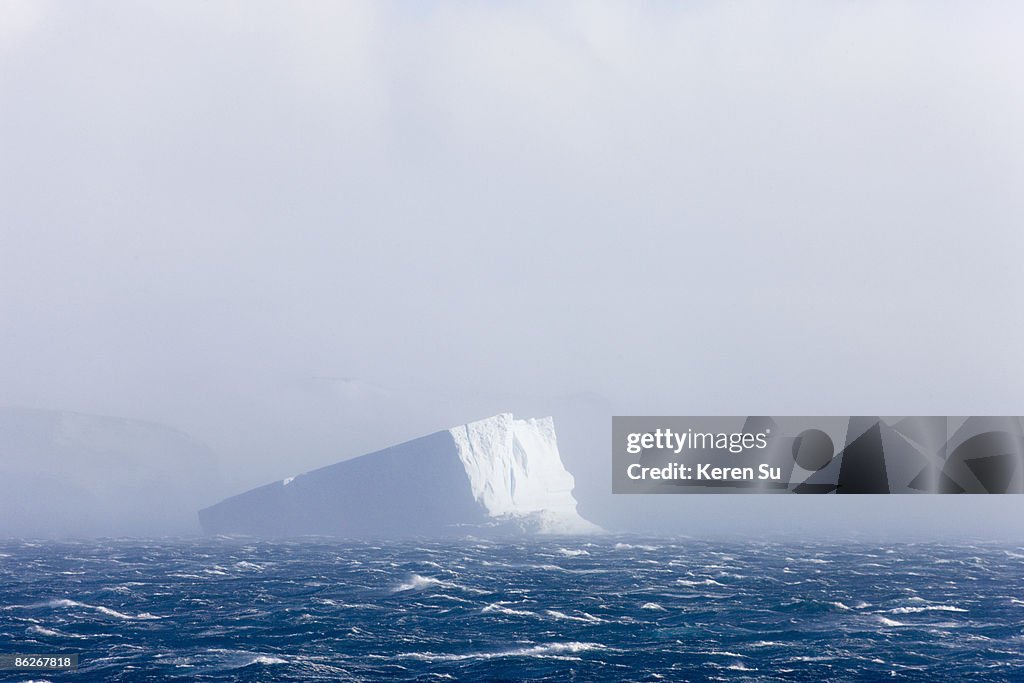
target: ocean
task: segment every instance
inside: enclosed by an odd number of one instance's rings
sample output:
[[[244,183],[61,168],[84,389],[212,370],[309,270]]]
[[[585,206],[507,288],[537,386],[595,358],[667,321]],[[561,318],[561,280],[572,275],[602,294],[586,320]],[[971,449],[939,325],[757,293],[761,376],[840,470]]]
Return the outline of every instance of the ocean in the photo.
[[[0,654],[79,654],[79,668],[71,673],[0,673],[0,680],[101,681],[430,681],[434,680],[727,681],[1024,680],[1024,548],[997,544],[903,544],[713,541],[606,536],[504,542],[491,540],[362,542],[323,539],[267,542],[249,539],[115,540],[72,542],[0,541]]]

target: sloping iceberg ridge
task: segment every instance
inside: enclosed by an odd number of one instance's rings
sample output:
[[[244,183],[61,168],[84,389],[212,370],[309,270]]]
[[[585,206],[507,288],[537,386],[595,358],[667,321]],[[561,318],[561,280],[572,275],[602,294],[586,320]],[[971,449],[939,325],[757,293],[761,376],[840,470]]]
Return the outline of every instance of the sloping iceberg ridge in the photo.
[[[200,511],[199,516],[205,533],[280,536],[316,534],[356,537],[386,535],[441,535],[495,532],[570,534],[597,532],[599,528],[579,515],[573,494],[574,478],[564,467],[558,451],[553,418],[519,419],[504,413],[417,439],[254,489]]]

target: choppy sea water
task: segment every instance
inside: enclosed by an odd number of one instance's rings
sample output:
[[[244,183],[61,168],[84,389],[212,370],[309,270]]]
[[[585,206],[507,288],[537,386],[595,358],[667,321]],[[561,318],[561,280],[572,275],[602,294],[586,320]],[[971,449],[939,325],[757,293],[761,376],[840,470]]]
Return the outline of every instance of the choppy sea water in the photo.
[[[0,671],[1,680],[150,681],[482,680],[747,681],[1024,680],[1024,549],[1005,545],[746,543],[607,537],[589,540],[565,538],[513,543],[478,540],[371,543],[331,541],[264,542],[236,540],[53,542],[0,541],[0,653],[78,653],[81,665],[76,673],[20,675]]]

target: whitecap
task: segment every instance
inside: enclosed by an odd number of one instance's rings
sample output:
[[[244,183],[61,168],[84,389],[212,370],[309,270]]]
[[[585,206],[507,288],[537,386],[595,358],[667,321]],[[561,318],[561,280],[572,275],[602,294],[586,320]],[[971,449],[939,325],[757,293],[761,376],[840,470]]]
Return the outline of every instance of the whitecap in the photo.
[[[67,635],[58,631],[35,625],[28,627],[27,632],[38,635],[53,637],[67,637]]]
[[[901,607],[888,610],[889,613],[896,614],[905,614],[927,612],[931,611],[952,612],[967,612],[966,609],[948,605],[929,605],[917,607]]]
[[[82,608],[94,610],[105,615],[125,620],[151,620],[160,619],[161,617],[145,612],[135,616],[127,614],[99,605],[92,605],[68,599],[54,599],[36,606],[43,606],[53,608]]]
[[[605,620],[585,612],[579,612],[581,616],[571,615],[558,611],[549,609],[545,611],[548,616],[556,619],[581,622],[594,624],[599,623],[605,623]]]
[[[655,551],[659,549],[658,546],[639,544],[616,543],[614,547],[615,550],[630,550],[635,549],[647,551]]]
[[[264,566],[254,563],[246,561],[240,561],[234,564],[235,569],[245,570],[258,571],[262,571],[266,568]]]
[[[395,588],[393,592],[399,592],[415,590],[422,590],[434,586],[450,587],[452,585],[439,579],[432,577],[423,576],[419,574],[413,574],[407,582],[401,584]]]
[[[512,616],[537,616],[536,613],[526,610],[519,610],[505,606],[510,603],[497,602],[486,605],[481,611],[483,613],[497,613]]]
[[[828,656],[794,656],[796,657],[789,658],[788,661],[795,662],[807,662],[809,663],[830,661],[834,659],[834,657]]]
[[[679,578],[676,582],[677,584],[689,587],[701,586],[703,585],[712,586],[725,586],[714,579],[708,578],[698,581]]]
[[[490,652],[478,652],[461,654],[415,653],[400,655],[400,657],[430,661],[459,661],[479,659],[510,658],[563,658],[594,650],[604,650],[609,649],[600,643],[573,642],[557,642]]]

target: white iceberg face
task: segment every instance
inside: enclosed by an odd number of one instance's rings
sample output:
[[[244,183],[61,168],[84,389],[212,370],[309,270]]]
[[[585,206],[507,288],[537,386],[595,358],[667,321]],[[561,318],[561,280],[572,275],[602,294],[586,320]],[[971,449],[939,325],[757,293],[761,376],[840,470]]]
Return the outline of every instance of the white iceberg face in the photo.
[[[506,413],[448,430],[455,441],[459,457],[466,471],[473,496],[491,518],[514,517],[534,518],[540,526],[539,531],[574,533],[595,530],[594,526],[579,516],[576,510],[577,503],[572,494],[575,479],[564,467],[558,449],[552,418],[518,420]]]
[[[572,493],[574,478],[564,467],[559,456],[552,418],[517,420],[510,414],[500,415],[447,430],[255,489],[201,511],[199,516],[207,533],[242,533],[264,535],[324,534],[349,536],[447,534],[483,530],[576,534],[600,530],[579,516]]]

